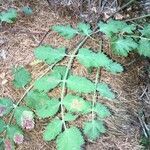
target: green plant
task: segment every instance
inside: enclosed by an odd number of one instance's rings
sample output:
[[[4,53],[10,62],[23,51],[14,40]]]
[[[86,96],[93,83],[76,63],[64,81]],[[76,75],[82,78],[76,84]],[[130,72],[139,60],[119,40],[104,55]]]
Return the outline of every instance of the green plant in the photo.
[[[53,26],[52,29],[69,40],[77,35],[80,35],[84,37],[74,50],[73,53],[67,52],[67,48],[63,47],[55,48],[48,45],[43,45],[36,48],[34,53],[36,58],[43,61],[49,66],[46,72],[39,78],[34,81],[25,92],[22,98],[16,103],[12,100],[7,98],[0,98],[0,116],[2,117],[11,113],[9,123],[5,123],[1,118],[0,123],[0,132],[4,134],[2,139],[0,139],[1,147],[12,147],[14,150],[14,142],[20,145],[23,141],[23,133],[22,129],[33,129],[35,125],[34,121],[34,117],[37,117],[41,119],[47,118],[51,118],[43,133],[43,139],[46,141],[56,140],[57,150],[68,150],[72,149],[76,150],[80,150],[84,143],[83,132],[89,139],[94,140],[100,137],[100,135],[106,132],[106,128],[104,122],[105,118],[111,115],[110,110],[103,104],[97,101],[98,94],[109,100],[115,99],[115,93],[111,89],[108,84],[99,81],[101,68],[103,68],[113,74],[121,73],[123,69],[122,65],[114,61],[105,54],[101,49],[101,44],[99,50],[96,52],[88,48],[83,47],[83,46],[87,39],[91,37],[96,32],[92,30],[89,24],[79,23],[76,28],[73,28],[69,25],[66,26],[58,25]],[[101,22],[98,24],[100,27],[99,31],[103,32],[111,38],[113,50],[117,54],[125,56],[131,51],[136,48],[138,44],[133,41],[132,37],[125,39],[119,36],[124,36],[124,33],[132,33],[135,27],[132,25],[128,25],[125,23],[121,23],[117,21],[112,21],[107,24]],[[24,67],[20,67],[14,70],[14,86],[17,88],[25,88],[31,80],[31,75]],[[88,69],[93,68],[96,70],[96,76],[94,81],[82,76],[74,75],[72,72],[72,62],[77,61]],[[81,116],[91,114],[91,119],[87,122],[83,123],[83,130],[74,125],[69,124],[76,120]],[[55,88],[59,88],[61,92],[55,97],[48,96],[48,93],[54,90]],[[65,59],[69,59],[67,66],[56,65]],[[120,45],[121,43],[123,46],[120,52],[116,40],[121,40]],[[121,24],[118,28],[114,30],[114,26],[115,22]],[[20,105],[22,99],[25,103],[25,106]],[[12,123],[13,117],[18,125]],[[87,95],[91,95],[92,99],[88,99]],[[121,42],[126,42],[126,48]],[[142,30],[142,35],[146,34],[144,30]]]

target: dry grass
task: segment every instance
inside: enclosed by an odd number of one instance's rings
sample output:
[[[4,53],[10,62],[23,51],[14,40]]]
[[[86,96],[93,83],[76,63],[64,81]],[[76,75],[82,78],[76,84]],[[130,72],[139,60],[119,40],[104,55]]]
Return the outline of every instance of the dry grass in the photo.
[[[33,51],[35,47],[39,44],[45,33],[49,30],[49,26],[56,24],[61,24],[70,23],[73,25],[77,24],[75,20],[70,20],[66,17],[67,18],[60,18],[58,14],[50,10],[45,0],[40,1],[40,0],[36,2],[31,2],[30,5],[33,9],[35,15],[29,17],[21,16],[17,20],[15,24],[11,25],[4,25],[1,30],[0,37],[0,41],[2,41],[1,48],[6,54],[6,59],[0,59],[0,73],[4,77],[0,81],[1,82],[0,87],[1,91],[0,96],[3,97],[7,96],[17,101],[23,94],[23,90],[14,90],[12,83],[12,70],[11,72],[13,66],[24,65],[32,72],[34,79],[43,72],[46,67],[43,67],[43,64],[31,65],[34,60]],[[101,80],[109,83],[118,96],[116,102],[109,102],[99,97],[98,101],[99,101],[108,105],[112,111],[113,115],[105,121],[109,131],[94,143],[92,143],[86,139],[85,149],[90,150],[140,150],[139,139],[140,124],[137,118],[137,113],[140,105],[137,101],[137,91],[139,83],[138,75],[141,64],[139,63],[134,63],[130,65],[131,60],[135,59],[135,56],[131,56],[130,59],[126,60],[122,58],[117,57],[111,54],[110,50],[106,47],[106,52],[116,60],[120,62],[127,67],[126,71],[119,75],[113,75],[103,70],[101,73]],[[36,126],[34,130],[29,132],[25,133],[25,142],[16,149],[20,150],[55,150],[55,143],[51,142],[47,143],[42,140],[42,133],[49,119],[41,120],[36,119]],[[71,49],[71,47],[75,45],[79,38],[78,37],[73,41],[65,40],[61,37],[57,36],[57,34],[50,32],[44,40],[43,43],[49,43],[55,46],[59,46],[63,45]],[[75,62],[73,72],[77,74],[83,75],[93,79],[95,75],[89,75],[84,67],[81,66]],[[12,5],[18,9],[24,4],[29,2],[26,1],[22,2],[17,2]],[[94,41],[89,40],[87,43],[87,46],[98,48]],[[87,120],[88,117],[82,118],[76,122],[80,127],[83,120]],[[8,9],[8,4],[6,2],[1,9]],[[53,94],[57,94],[60,90],[56,90]],[[2,84],[3,79],[7,81],[5,84]],[[62,62],[65,63],[66,61]]]

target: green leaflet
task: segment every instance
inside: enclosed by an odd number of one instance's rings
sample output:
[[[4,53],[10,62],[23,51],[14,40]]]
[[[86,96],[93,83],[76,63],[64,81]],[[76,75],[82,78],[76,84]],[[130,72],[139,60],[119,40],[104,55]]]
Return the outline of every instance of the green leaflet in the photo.
[[[0,138],[0,150],[4,150],[5,149],[4,146],[4,142],[3,138]]]
[[[49,91],[53,89],[57,86],[58,86],[58,85],[61,81],[61,75],[59,74],[55,74],[57,73],[53,74],[45,75],[45,76],[41,78],[36,80],[34,84],[34,88],[39,90],[40,91],[48,92]]]
[[[101,118],[104,118],[110,116],[111,114],[108,108],[104,105],[100,103],[97,103],[94,108],[94,112]]]
[[[82,23],[78,23],[77,28],[79,29],[79,33],[80,32],[84,35],[85,35],[89,36],[92,32],[90,24]]]
[[[29,91],[27,95],[24,99],[24,100],[26,103],[26,105],[34,109],[35,109],[45,103],[50,100],[49,96],[45,93],[44,92],[40,92],[37,90],[31,90],[30,93]]]
[[[110,100],[113,100],[115,98],[115,94],[114,94],[106,83],[98,83],[97,86],[97,90],[100,94],[102,96]]]
[[[28,6],[24,6],[22,9],[22,12],[26,15],[31,15],[33,13],[32,8]]]
[[[142,36],[144,36],[148,38],[150,38],[150,24],[147,25],[146,24],[142,30],[138,30],[142,33]]]
[[[77,59],[80,63],[86,67],[97,67],[110,65],[109,64],[111,60],[103,53],[101,52],[96,53],[91,50],[87,48],[81,48],[81,50],[80,48],[77,56]]]
[[[145,56],[145,57],[149,57],[150,59],[150,41],[145,39],[141,39],[139,42],[139,44],[137,50],[139,54]]]
[[[7,130],[7,138],[8,138],[14,141],[15,143],[20,144],[23,142],[23,133],[21,129],[17,126],[16,125],[12,125],[8,127]],[[17,138],[19,139],[16,139]]]
[[[96,140],[101,134],[106,132],[105,126],[104,126],[102,121],[98,120],[93,120],[90,122],[85,122],[84,129],[83,127],[84,131],[83,129],[85,135],[87,135],[89,139],[94,140]]]
[[[67,67],[65,66],[55,66],[52,71],[53,74],[60,74],[62,79],[63,79],[64,76],[66,72]]]
[[[66,113],[64,117],[64,121],[73,121],[77,119],[78,115],[74,115],[71,113]]]
[[[48,95],[46,93],[37,91],[38,90],[32,90],[34,91],[30,91],[27,95],[24,100],[26,101],[26,105],[33,108],[34,110],[35,108],[35,112],[38,116],[38,117],[42,118],[46,118],[50,116],[52,116],[56,114],[59,108],[60,102],[56,99],[50,99]]]
[[[49,123],[45,129],[44,133],[43,134],[43,139],[46,141],[50,141],[55,139],[58,134],[62,131],[62,127],[63,123],[62,120],[61,120],[57,118],[53,119],[55,120],[51,120],[53,121]]]
[[[0,120],[0,133],[1,133],[6,129],[6,125],[4,121],[1,119]]]
[[[33,116],[35,115],[33,113],[28,107],[24,106],[20,106],[16,108],[14,113],[14,117],[16,120],[17,124],[23,128],[24,128],[23,123],[23,117],[24,113],[27,113],[32,115]]]
[[[13,9],[12,8],[8,9],[8,10],[4,12],[4,11],[0,13],[0,21],[2,22],[13,23],[17,16],[17,12],[16,9]]]
[[[53,116],[58,112],[60,104],[59,100],[52,98],[54,99],[52,99],[48,101],[43,102],[45,103],[41,103],[40,102],[41,106],[39,105],[36,109],[36,114],[41,118],[46,118],[52,116]]]
[[[123,69],[122,65],[116,62],[111,61],[109,65],[105,66],[105,69],[113,74],[119,73],[123,72],[124,69]]]
[[[69,25],[55,25],[52,27],[52,31],[53,30],[58,33],[62,36],[66,38],[66,39],[70,39],[74,37],[74,35],[75,37],[78,32],[77,30],[73,28]]]
[[[57,150],[80,150],[82,145],[84,144],[84,140],[79,129],[75,127],[70,127],[72,128],[67,128],[64,132],[59,135],[56,141],[57,146]]]
[[[137,43],[131,38],[123,38],[121,37],[111,43],[113,52],[118,55],[124,56],[128,56],[128,53],[131,51],[135,50],[137,47]]]
[[[28,84],[31,80],[31,74],[23,67],[17,67],[19,68],[15,68],[14,73],[14,78],[13,82],[15,87],[18,88],[22,88]]]
[[[5,115],[6,115],[11,112],[14,107],[13,105],[14,105],[12,100],[8,98],[0,98],[0,117],[4,116]]]
[[[114,33],[115,34],[120,32],[121,33],[129,33],[129,34],[133,33],[133,31],[137,28],[133,25],[129,25],[126,23],[122,21],[118,21],[114,20],[111,19],[111,21],[110,19],[108,23],[105,23],[101,22],[97,25],[99,26],[99,30],[104,33],[109,37],[112,37]]]
[[[63,101],[63,105],[65,106],[68,111],[78,113],[86,113],[90,112],[91,107],[90,102],[86,101],[80,97],[78,96],[68,94],[64,99]]]
[[[66,54],[65,53],[66,48],[62,47],[63,48],[52,48],[51,46],[47,45],[42,45],[44,46],[40,46],[35,49],[34,54],[37,59],[44,61],[49,64],[52,64],[57,62],[63,59]]]
[[[90,93],[94,91],[95,87],[94,83],[89,80],[88,79],[84,77],[76,76],[75,75],[73,76],[74,75],[70,76],[69,77],[67,81],[67,87],[71,90],[76,91],[74,92],[86,93]]]
[[[77,60],[83,65],[88,68],[93,67],[104,67],[104,68],[112,73],[119,73],[123,71],[123,67],[119,64],[115,62],[113,62],[110,58],[109,59],[107,55],[101,52],[96,53],[91,50],[87,48],[83,48],[79,49],[79,52],[77,56]]]

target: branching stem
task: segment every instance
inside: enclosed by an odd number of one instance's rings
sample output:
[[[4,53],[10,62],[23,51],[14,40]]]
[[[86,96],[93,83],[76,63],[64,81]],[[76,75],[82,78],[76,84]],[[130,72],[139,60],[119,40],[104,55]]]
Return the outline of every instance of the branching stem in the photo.
[[[86,36],[78,45],[75,49],[70,57],[70,59],[68,63],[66,71],[64,76],[62,85],[61,98],[61,114],[62,120],[64,124],[64,129],[66,129],[67,128],[64,120],[64,114],[63,101],[65,94],[66,81],[68,76],[69,71],[71,68],[72,63],[74,59],[76,56],[76,54],[81,46],[83,45],[88,38],[88,36]]]

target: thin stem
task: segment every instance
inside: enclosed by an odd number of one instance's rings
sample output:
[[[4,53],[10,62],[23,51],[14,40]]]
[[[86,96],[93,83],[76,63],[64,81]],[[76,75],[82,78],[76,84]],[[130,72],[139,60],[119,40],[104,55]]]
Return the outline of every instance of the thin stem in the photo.
[[[125,21],[127,22],[130,21],[141,19],[148,17],[150,17],[150,14],[146,14],[148,15],[145,15],[133,18],[124,20]]]
[[[34,85],[34,83],[30,85],[26,90],[15,106],[15,107],[13,107],[11,115],[8,121],[8,127],[10,125],[13,119],[13,117],[15,112],[16,107],[19,106],[19,105],[27,94],[33,88]],[[41,78],[46,74],[55,66],[56,63],[52,64],[51,66],[47,68],[43,74],[35,79],[36,80]],[[6,136],[6,132],[5,132],[5,136]],[[6,131],[6,130],[5,130]]]
[[[96,95],[96,90],[98,82],[99,77],[100,75],[99,76],[100,68],[98,68],[97,71],[95,81],[95,90],[93,95],[92,104],[92,122],[94,119],[94,109],[96,101],[97,93]]]
[[[69,71],[71,68],[72,63],[76,55],[76,54],[81,46],[83,45],[88,38],[88,36],[86,36],[78,45],[75,49],[70,57],[70,59],[68,63],[66,71],[64,76],[62,85],[61,98],[61,112],[62,120],[64,123],[64,127],[66,131],[66,125],[64,119],[64,114],[63,101],[65,94],[66,81],[68,76]]]
[[[142,37],[142,36],[130,35],[122,35],[126,37],[131,37],[135,38],[144,39],[149,41],[150,39],[148,38]]]

